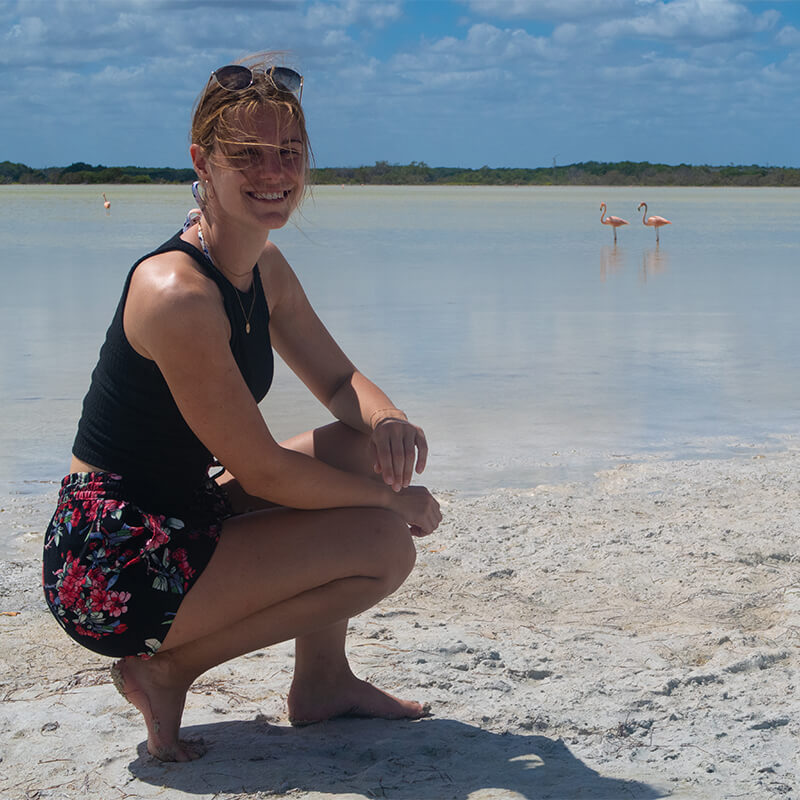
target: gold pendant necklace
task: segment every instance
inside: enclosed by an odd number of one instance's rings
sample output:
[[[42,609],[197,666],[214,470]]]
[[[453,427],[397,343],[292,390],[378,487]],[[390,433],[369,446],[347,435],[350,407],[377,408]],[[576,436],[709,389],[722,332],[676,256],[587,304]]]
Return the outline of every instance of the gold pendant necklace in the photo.
[[[235,295],[240,306],[245,323],[245,331],[248,335],[251,331],[250,321],[254,308],[256,296],[255,277],[253,275],[253,282],[251,288],[253,295],[249,312],[246,313],[240,297],[239,289],[231,283],[235,291]],[[201,244],[202,250],[209,262],[217,268],[210,254],[203,235],[200,220],[198,220],[198,238]],[[247,273],[240,275],[233,273],[232,274],[241,277]]]

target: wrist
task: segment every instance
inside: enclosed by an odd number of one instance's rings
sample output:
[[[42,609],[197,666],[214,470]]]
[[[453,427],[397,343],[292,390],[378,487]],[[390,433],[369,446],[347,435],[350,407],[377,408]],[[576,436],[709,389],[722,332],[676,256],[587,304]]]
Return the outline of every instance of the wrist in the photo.
[[[369,427],[374,430],[383,422],[387,420],[398,420],[407,422],[408,418],[404,412],[393,407],[374,410],[370,416],[369,421]]]
[[[382,508],[399,513],[399,510],[397,506],[398,498],[398,493],[394,491],[392,487],[381,482],[380,484],[376,484],[376,486],[379,490],[379,501],[375,504]]]

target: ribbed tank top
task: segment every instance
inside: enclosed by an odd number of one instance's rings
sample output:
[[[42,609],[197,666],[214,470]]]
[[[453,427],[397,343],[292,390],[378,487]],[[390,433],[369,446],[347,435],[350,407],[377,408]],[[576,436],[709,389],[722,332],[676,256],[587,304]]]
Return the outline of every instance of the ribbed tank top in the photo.
[[[109,328],[85,398],[73,449],[76,457],[101,469],[121,475],[128,497],[149,512],[178,516],[187,508],[194,492],[206,479],[213,456],[185,422],[156,363],[136,352],[128,341],[123,328],[123,313],[133,273],[142,261],[157,254],[178,250],[188,254],[197,264],[199,269],[219,287],[231,328],[230,348],[243,377],[257,404],[265,396],[272,383],[274,364],[269,332],[269,312],[257,265],[254,269],[253,285],[249,293],[240,293],[201,251],[181,239],[178,233],[157,249],[138,260],[128,273],[121,298]],[[257,292],[250,322],[251,332],[245,333],[244,309],[249,311],[253,298],[252,292]]]

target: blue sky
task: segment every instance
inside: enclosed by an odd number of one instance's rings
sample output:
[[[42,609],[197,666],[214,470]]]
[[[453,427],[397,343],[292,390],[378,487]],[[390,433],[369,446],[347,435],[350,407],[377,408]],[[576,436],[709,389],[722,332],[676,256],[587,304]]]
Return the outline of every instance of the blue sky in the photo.
[[[189,166],[187,135],[191,105],[213,69],[254,51],[286,50],[285,62],[305,74],[304,106],[319,167],[422,161],[434,166],[545,166],[591,160],[627,160],[671,163],[800,165],[800,1],[789,0],[339,0],[0,0],[0,159],[41,167],[83,161],[110,165]]]

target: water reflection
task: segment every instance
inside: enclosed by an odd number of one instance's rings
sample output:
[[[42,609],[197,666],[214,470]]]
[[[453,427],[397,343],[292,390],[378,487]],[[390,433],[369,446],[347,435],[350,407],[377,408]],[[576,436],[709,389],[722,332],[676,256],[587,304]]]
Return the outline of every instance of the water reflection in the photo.
[[[640,277],[642,282],[646,282],[650,278],[667,271],[669,264],[668,254],[660,249],[657,244],[655,248],[645,251],[642,258],[642,267]]]
[[[624,263],[624,250],[620,248],[619,249],[616,244],[612,246],[603,246],[601,250],[600,263],[600,271],[601,279],[605,281],[610,276],[620,271]]]

